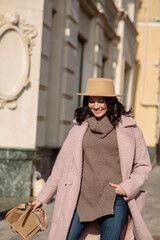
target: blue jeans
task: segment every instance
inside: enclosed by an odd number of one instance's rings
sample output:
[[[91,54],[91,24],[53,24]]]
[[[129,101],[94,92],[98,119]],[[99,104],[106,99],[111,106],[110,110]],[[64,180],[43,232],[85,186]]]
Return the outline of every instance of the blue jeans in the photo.
[[[114,213],[113,215],[109,215],[99,218],[98,221],[100,225],[100,230],[101,240],[119,240],[124,223],[127,210],[127,205],[122,196],[118,195],[117,194],[114,206]],[[88,222],[80,222],[79,215],[78,217],[77,211],[75,211],[68,234],[67,239],[68,240],[77,240],[84,227],[87,223]]]

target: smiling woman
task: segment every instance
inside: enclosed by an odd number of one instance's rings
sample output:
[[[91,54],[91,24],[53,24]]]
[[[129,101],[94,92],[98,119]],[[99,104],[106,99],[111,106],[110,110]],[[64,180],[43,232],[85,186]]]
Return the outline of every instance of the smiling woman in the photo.
[[[34,210],[43,203],[48,203],[57,190],[57,194],[49,240],[55,239],[70,240],[99,239],[99,232],[101,240],[116,240],[123,239],[128,240],[132,239],[141,240],[153,240],[153,239],[143,220],[142,215],[146,193],[141,191],[151,169],[150,159],[141,130],[137,126],[135,121],[131,116],[132,110],[127,111],[123,105],[118,101],[117,97],[123,95],[115,93],[113,81],[109,79],[99,78],[88,80],[85,93],[78,93],[78,95],[84,95],[83,106],[75,110],[76,125],[70,131],[68,136],[62,147],[52,171],[51,175],[36,200],[33,202]],[[98,228],[93,227],[94,223],[100,224]],[[95,229],[101,230],[96,232]]]

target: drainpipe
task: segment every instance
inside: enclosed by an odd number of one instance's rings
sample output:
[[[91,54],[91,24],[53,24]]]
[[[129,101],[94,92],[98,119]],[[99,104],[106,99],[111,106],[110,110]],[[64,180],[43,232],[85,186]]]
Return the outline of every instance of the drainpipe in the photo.
[[[157,152],[157,161],[160,166],[160,48],[159,50],[159,61],[158,65],[159,71],[158,78],[159,82],[158,91],[158,117],[157,119],[158,123],[157,121],[158,129],[158,137]]]

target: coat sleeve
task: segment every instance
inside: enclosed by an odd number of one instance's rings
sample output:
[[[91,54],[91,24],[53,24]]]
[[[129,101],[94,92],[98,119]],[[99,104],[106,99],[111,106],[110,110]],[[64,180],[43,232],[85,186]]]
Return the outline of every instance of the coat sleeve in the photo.
[[[55,193],[56,193],[59,181],[61,179],[63,172],[64,167],[65,169],[65,165],[67,162],[71,152],[70,135],[71,134],[69,134],[62,146],[52,170],[51,174],[47,180],[44,186],[39,194],[36,199],[40,201],[41,203],[48,204],[51,200]]]
[[[140,129],[136,125],[135,132],[136,145],[135,150],[135,156],[132,171],[128,179],[127,179],[120,184],[120,185],[127,195],[125,198],[126,201],[131,199],[135,197],[139,192],[143,186],[146,180],[148,179],[150,170],[151,170],[151,166],[150,159],[145,141],[142,133]]]

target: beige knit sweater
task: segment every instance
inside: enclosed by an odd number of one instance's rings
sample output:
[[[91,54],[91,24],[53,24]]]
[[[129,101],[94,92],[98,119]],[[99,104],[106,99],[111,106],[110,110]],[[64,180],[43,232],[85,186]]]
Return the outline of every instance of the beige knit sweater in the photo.
[[[114,212],[115,191],[108,183],[111,182],[118,184],[121,182],[121,177],[120,166],[117,141],[116,132],[109,120],[106,116],[101,120],[99,121],[93,116],[88,119],[89,126],[83,139],[83,149],[84,157],[82,178],[80,194],[78,203],[77,207],[77,211],[81,222],[92,221],[106,215],[113,214]]]

